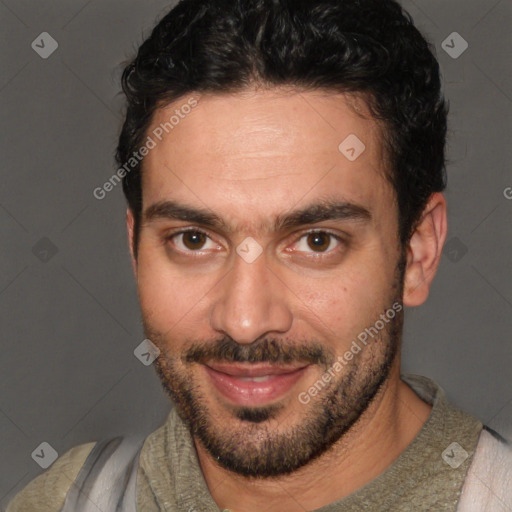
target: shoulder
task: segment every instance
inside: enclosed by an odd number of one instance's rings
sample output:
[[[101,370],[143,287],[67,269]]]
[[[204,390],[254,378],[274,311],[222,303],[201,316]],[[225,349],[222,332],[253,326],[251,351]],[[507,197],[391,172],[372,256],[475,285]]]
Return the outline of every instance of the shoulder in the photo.
[[[463,488],[458,510],[462,512],[473,510],[492,510],[497,512],[508,510],[504,505],[512,502],[512,447],[510,443],[488,427],[483,428]]]
[[[91,442],[73,447],[57,459],[50,468],[27,484],[11,501],[5,512],[58,512],[64,504],[66,495],[88,456],[96,444],[96,442]]]

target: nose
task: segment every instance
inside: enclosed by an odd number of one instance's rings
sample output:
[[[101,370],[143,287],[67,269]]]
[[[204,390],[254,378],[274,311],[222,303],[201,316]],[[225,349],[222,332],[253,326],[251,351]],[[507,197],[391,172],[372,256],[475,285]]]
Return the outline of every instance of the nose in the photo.
[[[214,298],[210,313],[210,324],[214,330],[228,335],[240,344],[249,344],[267,334],[287,332],[291,328],[292,320],[292,315],[286,301],[286,286],[267,265],[265,257],[262,253],[255,261],[248,263],[236,254],[232,269],[215,287]]]

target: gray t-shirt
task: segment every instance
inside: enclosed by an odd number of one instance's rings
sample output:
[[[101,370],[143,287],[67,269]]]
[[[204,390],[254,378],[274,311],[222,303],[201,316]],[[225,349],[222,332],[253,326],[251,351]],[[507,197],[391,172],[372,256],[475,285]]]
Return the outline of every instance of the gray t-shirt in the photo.
[[[481,422],[450,404],[439,386],[425,377],[406,375],[401,377],[425,401],[433,406],[431,414],[416,437],[388,468],[375,479],[346,497],[316,510],[313,512],[354,512],[359,511],[386,512],[424,511],[455,512],[467,472],[472,460],[482,428]],[[213,500],[202,474],[191,435],[174,408],[163,425],[147,437],[141,450],[137,475],[137,512],[185,512],[193,510],[200,512],[219,512],[219,508]],[[58,459],[51,468],[34,480],[18,494],[5,512],[60,512],[67,493],[95,443],[88,443],[74,448]]]
[[[443,390],[428,378],[404,374],[403,378],[423,400],[433,405],[430,416],[416,437],[386,471],[363,487],[346,497],[319,509],[314,512],[345,512],[368,511],[376,512],[429,511],[455,511],[460,494],[482,427],[481,422],[451,405],[446,399]],[[183,511],[220,512],[209,492],[200,469],[192,439],[187,429],[175,411],[172,411],[165,426],[147,439],[141,458],[141,464],[138,481],[137,509],[150,512],[162,510],[169,511]],[[454,441],[467,453],[467,458],[455,468],[443,459],[442,454]],[[461,450],[453,456],[461,458]],[[451,451],[444,455],[452,455]]]

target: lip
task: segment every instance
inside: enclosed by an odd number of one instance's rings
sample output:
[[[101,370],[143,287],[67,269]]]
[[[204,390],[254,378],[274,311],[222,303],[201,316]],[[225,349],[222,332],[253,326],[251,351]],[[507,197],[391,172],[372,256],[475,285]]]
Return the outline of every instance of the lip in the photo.
[[[260,364],[247,364],[213,363],[204,366],[207,374],[217,390],[230,402],[237,405],[250,406],[263,405],[276,400],[286,394],[304,374],[309,365],[295,366],[284,366],[270,365],[266,363]],[[254,378],[263,380],[259,381],[249,380]]]

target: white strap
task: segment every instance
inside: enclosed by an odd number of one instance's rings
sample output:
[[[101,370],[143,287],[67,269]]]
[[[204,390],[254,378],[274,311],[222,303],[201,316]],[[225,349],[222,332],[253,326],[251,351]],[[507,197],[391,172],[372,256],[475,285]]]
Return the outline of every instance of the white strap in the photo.
[[[498,439],[484,428],[481,433],[472,462],[466,477],[458,507],[456,512],[512,512],[512,448],[505,442]]]
[[[136,512],[136,485],[138,464],[140,452],[144,439],[136,438],[118,438],[97,443],[87,458],[70,490],[67,495],[61,512],[119,512]]]

